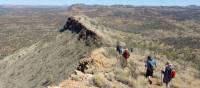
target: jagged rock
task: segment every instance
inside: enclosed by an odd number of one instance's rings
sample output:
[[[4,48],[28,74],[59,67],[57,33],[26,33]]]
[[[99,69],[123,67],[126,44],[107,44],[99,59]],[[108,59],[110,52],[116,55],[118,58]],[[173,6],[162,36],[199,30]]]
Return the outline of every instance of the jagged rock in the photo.
[[[75,70],[75,74],[78,75],[83,75],[83,73],[81,71]]]
[[[60,32],[62,32],[66,30],[68,30],[72,32],[73,33],[77,33],[79,35],[78,40],[82,40],[86,42],[85,43],[88,45],[92,45],[92,44],[96,45],[100,45],[101,41],[101,38],[94,30],[90,29],[87,25],[89,24],[82,24],[85,23],[80,20],[81,19],[83,18],[81,17],[69,17],[66,23],[63,28],[63,29],[60,30]],[[86,19],[85,21],[87,21]]]

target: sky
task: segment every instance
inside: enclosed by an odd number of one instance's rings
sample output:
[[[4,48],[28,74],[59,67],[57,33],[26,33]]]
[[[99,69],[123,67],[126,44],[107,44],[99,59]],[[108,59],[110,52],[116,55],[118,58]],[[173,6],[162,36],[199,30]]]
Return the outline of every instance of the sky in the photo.
[[[87,4],[92,5],[96,4],[103,5],[111,5],[115,4],[130,5],[140,5],[157,6],[183,6],[192,5],[196,5],[200,6],[200,0],[0,0],[0,5],[6,5],[4,4],[9,5],[69,5],[79,3]]]

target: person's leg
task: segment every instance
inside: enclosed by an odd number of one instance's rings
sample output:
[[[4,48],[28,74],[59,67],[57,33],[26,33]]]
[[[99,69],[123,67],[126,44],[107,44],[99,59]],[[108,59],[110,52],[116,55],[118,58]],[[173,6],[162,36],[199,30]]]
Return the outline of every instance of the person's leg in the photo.
[[[123,57],[123,67],[124,69],[127,65],[127,59]]]
[[[151,72],[148,68],[146,71],[146,76],[150,84],[152,84],[151,76]]]
[[[170,88],[170,82],[168,82],[168,88]]]
[[[125,67],[127,67],[128,63],[128,59],[125,59]]]
[[[153,71],[154,70],[150,70],[150,77],[149,75],[150,84],[152,84]]]
[[[122,62],[123,60],[122,65],[122,67],[125,68],[126,66],[126,60],[123,56]]]
[[[170,88],[169,82],[166,83],[166,88]]]
[[[152,77],[150,76],[148,76],[149,83],[152,84]]]

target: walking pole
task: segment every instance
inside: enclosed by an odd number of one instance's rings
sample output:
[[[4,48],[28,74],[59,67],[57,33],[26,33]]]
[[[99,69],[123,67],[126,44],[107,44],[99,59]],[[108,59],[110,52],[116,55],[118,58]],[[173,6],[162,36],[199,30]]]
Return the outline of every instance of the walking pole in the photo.
[[[161,71],[161,84],[160,83],[161,87],[163,84],[163,80],[162,79],[163,79],[162,75],[163,76]]]

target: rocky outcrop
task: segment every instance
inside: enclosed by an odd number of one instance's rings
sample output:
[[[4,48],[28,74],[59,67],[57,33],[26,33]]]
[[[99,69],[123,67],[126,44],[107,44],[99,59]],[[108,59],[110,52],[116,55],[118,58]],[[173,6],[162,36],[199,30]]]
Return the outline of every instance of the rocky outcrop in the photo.
[[[94,44],[95,45],[100,45],[101,41],[101,37],[93,30],[87,27],[84,23],[85,22],[78,21],[81,19],[78,17],[69,17],[67,20],[66,24],[64,25],[63,29],[60,30],[60,32],[62,32],[66,30],[68,30],[72,32],[73,33],[79,34],[78,35],[78,40],[82,40],[85,41],[86,45],[90,45],[90,46]]]

